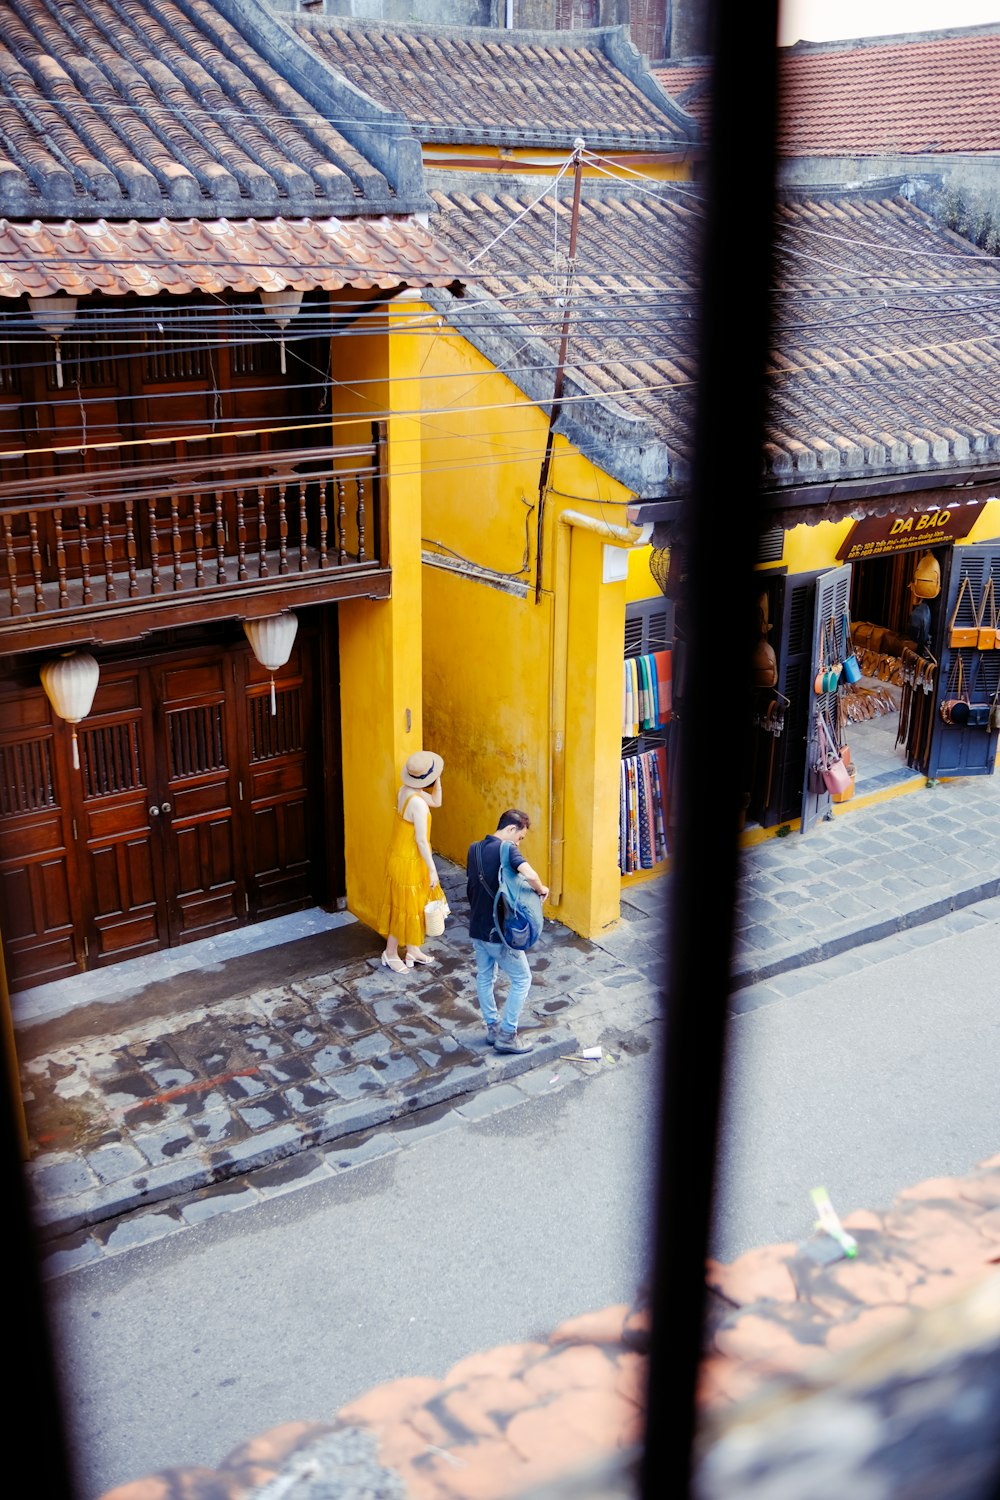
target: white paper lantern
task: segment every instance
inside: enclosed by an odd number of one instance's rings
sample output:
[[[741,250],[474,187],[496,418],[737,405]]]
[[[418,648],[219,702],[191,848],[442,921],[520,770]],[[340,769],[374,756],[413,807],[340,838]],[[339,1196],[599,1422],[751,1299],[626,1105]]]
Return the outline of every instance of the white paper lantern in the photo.
[[[55,348],[56,381],[59,388],[63,388],[63,378],[60,341],[62,336],[75,320],[78,298],[64,294],[57,294],[49,296],[28,298],[29,307],[34,320],[53,340]]]
[[[301,304],[303,295],[302,291],[286,288],[275,291],[260,291],[260,298],[265,311],[277,324],[281,332],[279,337],[280,349],[280,369],[282,374],[286,374],[285,344],[283,334],[284,329],[297,313]]]
[[[45,664],[40,670],[41,684],[56,714],[72,726],[73,767],[79,769],[80,765],[76,726],[91,710],[99,679],[99,665],[88,653],[71,651]]]
[[[291,610],[279,614],[246,621],[243,627],[255,656],[262,666],[271,673],[271,714],[276,714],[276,701],[274,673],[287,663],[296,637],[298,621],[296,616]]]

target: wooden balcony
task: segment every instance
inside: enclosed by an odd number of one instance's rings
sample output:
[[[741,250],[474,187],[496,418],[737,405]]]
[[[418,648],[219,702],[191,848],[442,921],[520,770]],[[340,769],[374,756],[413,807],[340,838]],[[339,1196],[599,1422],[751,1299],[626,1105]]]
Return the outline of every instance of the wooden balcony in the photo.
[[[65,476],[0,483],[0,653],[80,643],[134,639],[148,631],[223,618],[247,618],[345,597],[388,597],[389,590],[385,423],[375,423],[369,445],[223,454],[221,439],[207,438],[198,458],[76,472]]]

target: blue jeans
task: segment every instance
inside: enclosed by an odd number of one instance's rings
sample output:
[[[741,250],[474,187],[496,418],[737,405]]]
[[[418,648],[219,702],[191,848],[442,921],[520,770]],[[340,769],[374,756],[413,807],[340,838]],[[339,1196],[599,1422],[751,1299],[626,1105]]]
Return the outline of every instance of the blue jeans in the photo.
[[[512,1034],[516,1032],[519,1017],[531,984],[531,974],[525,952],[509,950],[503,943],[472,939],[477,969],[477,994],[484,1022],[489,1026],[499,1022],[504,1033]],[[509,994],[500,1018],[494,996],[494,985],[497,968],[503,971],[510,980]]]

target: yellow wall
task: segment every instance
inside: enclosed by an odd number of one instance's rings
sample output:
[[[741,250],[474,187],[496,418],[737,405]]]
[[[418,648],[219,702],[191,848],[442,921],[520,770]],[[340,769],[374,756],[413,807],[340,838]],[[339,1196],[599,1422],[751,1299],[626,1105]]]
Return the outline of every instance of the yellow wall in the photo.
[[[373,925],[377,917],[401,765],[413,751],[422,748],[421,607],[419,425],[409,413],[417,386],[406,379],[418,373],[421,354],[420,337],[403,329],[412,303],[393,306],[378,323],[391,337],[376,336],[371,318],[364,319],[365,332],[338,339],[336,373],[346,381],[374,378],[377,384],[335,387],[334,422],[341,413],[367,406],[374,417],[389,409],[390,557],[393,595],[388,601],[352,600],[339,606],[345,852],[348,907],[360,919]],[[343,442],[352,428],[337,425],[334,439]],[[360,424],[359,438],[370,423],[370,416]]]
[[[571,153],[527,148],[500,148],[485,145],[425,143],[422,149],[424,164],[430,168],[461,171],[478,170],[496,175],[499,170],[495,163],[502,164],[502,174],[531,175],[554,174],[564,167]],[[637,183],[636,171],[646,177],[661,181],[691,180],[693,158],[650,152],[629,154],[632,164],[632,171],[619,167],[613,159],[603,159],[598,167],[584,164],[583,176],[606,179],[610,175]]]
[[[464,340],[445,328],[422,348],[423,526],[424,549],[448,561],[449,570],[428,563],[423,572],[425,742],[445,757],[444,804],[434,817],[434,846],[463,865],[468,844],[491,829],[505,806],[522,807],[533,820],[523,852],[547,882],[552,869],[552,816],[563,815],[563,892],[548,914],[589,936],[618,918],[620,886],[617,859],[621,670],[627,583],[602,583],[603,541],[557,522],[567,508],[623,525],[629,493],[557,438],[544,526],[542,593],[535,603],[534,570],[539,477],[548,419]],[[560,681],[566,682],[565,748],[557,743],[552,700]],[[554,597],[556,566],[563,567],[570,586]],[[488,579],[450,571],[471,566],[498,574]],[[561,803],[557,792],[564,766],[566,791]]]

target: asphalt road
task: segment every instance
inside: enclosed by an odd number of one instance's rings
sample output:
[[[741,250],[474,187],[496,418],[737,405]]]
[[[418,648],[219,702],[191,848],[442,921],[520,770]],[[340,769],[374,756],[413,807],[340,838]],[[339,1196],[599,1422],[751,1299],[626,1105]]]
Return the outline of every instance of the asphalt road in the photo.
[[[438,1375],[471,1350],[532,1336],[574,1313],[631,1297],[645,1273],[650,1220],[652,1134],[657,1068],[651,1052],[587,1080],[484,1120],[415,1139],[407,1149],[260,1207],[234,1212],[51,1283],[68,1388],[83,1500],[130,1478],[176,1463],[215,1463],[248,1435],[291,1418],[322,1419],[369,1386],[404,1374]],[[739,1016],[731,1026],[731,1071],[714,1253],[725,1260],[767,1241],[803,1238],[811,1230],[808,1189],[822,1182],[840,1210],[887,1204],[899,1189],[924,1177],[965,1170],[1000,1147],[995,1059],[1000,1041],[1000,986],[996,963],[997,923],[958,936],[946,923],[922,930],[915,950],[868,949],[866,965],[837,962],[843,974],[810,973],[817,986]]]

